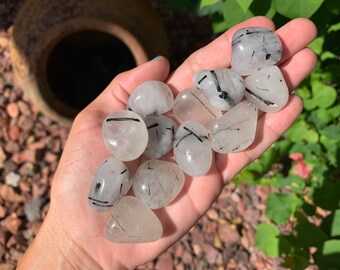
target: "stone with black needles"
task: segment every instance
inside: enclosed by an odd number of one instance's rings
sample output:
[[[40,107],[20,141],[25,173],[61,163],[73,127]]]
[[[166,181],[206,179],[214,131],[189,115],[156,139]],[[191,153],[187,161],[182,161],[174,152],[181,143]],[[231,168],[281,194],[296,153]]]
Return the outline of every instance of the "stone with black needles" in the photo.
[[[228,153],[237,152],[244,150],[251,145],[254,140],[256,131],[257,124],[258,110],[255,105],[248,101],[244,100],[227,112],[220,118],[214,123],[212,130],[212,139],[211,146],[214,151],[224,154]]]
[[[265,112],[276,112],[280,110],[285,106],[288,101],[289,95],[289,91],[283,76],[280,70],[277,66],[269,66],[271,67],[264,68],[248,76],[245,80],[246,87],[247,87],[245,95],[247,99],[256,105],[256,107]]]
[[[211,166],[212,162],[212,152],[209,139],[207,130],[199,123],[194,121],[186,121],[180,125],[177,131],[174,144],[174,154],[176,162],[185,173],[191,176],[202,176],[206,174],[209,170]]]
[[[143,118],[148,115],[159,115],[167,112],[171,110],[173,106],[174,98],[171,90],[168,85],[163,82],[159,81],[146,81],[138,86],[132,93],[129,98],[127,104],[127,109],[135,112]]]
[[[201,70],[196,72],[193,78],[193,81],[196,87],[203,92],[203,93],[212,106],[222,111],[226,111],[233,107],[242,100],[244,95],[245,87],[242,77],[234,71],[229,69],[217,69],[213,70]]]
[[[159,158],[163,156],[171,150],[173,143],[177,127],[176,123],[170,118],[166,116],[162,115],[157,115],[153,116],[147,116],[143,119],[147,127],[149,138],[147,146],[143,154],[150,158]]]
[[[129,171],[127,167],[123,162],[118,159],[114,157],[109,157],[102,162],[96,171],[94,176],[89,190],[88,201],[91,207],[95,209],[100,212],[106,211],[116,204],[128,191],[131,187],[132,183],[132,178]]]
[[[182,91],[177,95],[174,103],[173,112],[174,115],[179,122],[182,123],[189,120],[196,121],[200,123],[208,130],[210,130],[212,123],[218,118],[222,116],[222,111],[217,109],[211,105],[204,95],[201,90],[198,90],[194,88],[192,89],[187,89]]]
[[[131,111],[123,110],[119,110],[121,111],[116,111],[107,116],[103,123],[102,130],[103,137],[104,143],[109,151],[116,157],[122,161],[126,161],[133,160],[139,157],[145,151],[148,141],[148,132],[145,124],[141,117],[137,114]]]
[[[184,174],[177,164],[171,162],[160,160],[153,159],[144,162],[137,170],[134,176],[133,185],[133,190],[136,197],[145,203],[148,207],[152,209],[156,209],[164,207],[170,203],[179,193],[183,187],[185,178]]]
[[[234,33],[232,40],[232,51],[231,68],[242,76],[251,74],[262,68],[274,65],[280,61],[282,53],[282,46],[279,38],[276,33],[269,29],[260,27],[249,27],[240,29]]]
[[[112,209],[111,217],[106,225],[104,234],[106,239],[115,243],[144,243],[158,240],[163,235],[163,227],[157,216],[142,202],[135,197],[130,196],[126,196],[119,201]]]

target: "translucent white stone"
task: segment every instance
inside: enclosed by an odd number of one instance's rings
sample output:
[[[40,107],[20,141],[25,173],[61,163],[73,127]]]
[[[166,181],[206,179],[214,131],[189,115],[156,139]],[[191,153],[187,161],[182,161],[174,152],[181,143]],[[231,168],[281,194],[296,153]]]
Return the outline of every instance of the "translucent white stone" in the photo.
[[[146,124],[149,136],[148,144],[145,150],[144,155],[150,158],[159,158],[163,156],[172,149],[173,143],[177,127],[176,123],[171,119],[163,115],[156,116],[146,116],[144,119],[145,124]]]
[[[181,123],[191,120],[201,123],[207,130],[210,130],[213,122],[218,118],[222,116],[222,111],[217,109],[211,105],[202,92],[202,91],[195,89],[187,89],[182,91],[177,95],[175,100],[173,109],[173,113],[177,120]]]
[[[247,28],[243,28],[235,32],[232,39],[232,54],[231,65],[232,69],[242,75],[248,75],[262,68],[274,65],[281,59],[282,51],[282,46],[279,38],[276,33],[267,28],[257,27],[251,27]]]
[[[126,196],[119,201],[113,208],[111,217],[108,222],[105,229],[105,238],[110,241],[116,243],[135,243],[152,242],[160,239],[163,233],[163,227],[157,216],[145,204],[134,197],[130,196]]]
[[[130,188],[132,184],[132,178],[126,165],[121,161],[114,157],[111,157],[104,160],[98,168],[93,178],[92,183],[89,190],[88,201],[91,207],[101,212],[107,210],[115,204],[127,193]]]
[[[162,208],[170,203],[179,193],[183,187],[185,178],[184,174],[177,164],[170,162],[159,160],[154,160],[154,159],[145,162],[138,168],[134,176],[133,190],[136,197],[142,201],[152,209]]]
[[[238,152],[243,150],[250,146],[254,140],[255,136],[257,123],[258,111],[254,104],[250,103],[250,102],[246,100],[241,102],[233,108],[225,113],[222,117],[217,120],[212,129],[212,141],[211,146],[214,151],[225,154],[225,153]]]
[[[202,176],[206,174],[209,170],[211,166],[212,162],[212,151],[210,147],[210,143],[207,130],[203,127],[200,123],[192,121],[186,121],[180,125],[177,131],[174,144],[174,155],[177,163],[183,171],[187,174],[191,176]]]
[[[159,115],[167,112],[172,109],[174,100],[173,94],[171,90],[168,85],[160,81],[146,81],[138,86],[133,92],[129,98],[127,104],[127,109],[135,112],[142,117],[149,115]]]
[[[148,141],[148,132],[145,124],[141,117],[137,114],[133,112],[125,110],[120,110],[122,111],[117,111],[107,116],[103,123],[102,131],[104,142],[109,151],[116,157],[122,161],[126,161],[133,160],[139,157],[144,151],[147,145]]]
[[[246,87],[247,87],[245,95],[249,101],[253,103],[261,110],[265,112],[274,112],[278,111],[284,107],[288,101],[289,95],[289,91],[283,76],[280,70],[277,66],[273,66],[264,68],[248,76],[245,80]]]
[[[242,77],[237,73],[229,69],[217,69],[215,70],[201,70],[195,73],[193,80],[196,87],[201,90],[212,106],[220,110],[224,111],[228,110],[234,106],[241,101],[244,95],[245,86]]]

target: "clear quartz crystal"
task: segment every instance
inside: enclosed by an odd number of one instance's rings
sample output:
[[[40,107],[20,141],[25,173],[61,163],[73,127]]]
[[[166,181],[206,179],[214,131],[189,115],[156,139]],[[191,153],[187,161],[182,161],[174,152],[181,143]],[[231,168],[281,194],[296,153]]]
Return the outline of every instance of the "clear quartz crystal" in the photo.
[[[146,81],[138,86],[133,92],[129,98],[127,104],[127,109],[135,112],[142,117],[149,115],[159,115],[167,112],[171,110],[173,106],[174,98],[171,90],[168,85],[163,82],[159,81]]]
[[[277,66],[269,66],[271,67],[264,68],[250,75],[245,79],[246,87],[247,87],[245,95],[249,101],[253,103],[261,110],[265,112],[274,112],[278,111],[284,107],[288,101],[289,91],[282,74],[280,70]]]
[[[121,161],[114,157],[109,157],[102,162],[96,171],[94,176],[89,190],[88,201],[91,207],[101,212],[105,211],[109,209],[115,204],[127,193],[130,188],[132,184],[132,178],[126,165]]]
[[[148,144],[145,150],[144,155],[150,158],[159,158],[163,156],[172,149],[173,143],[177,127],[176,123],[170,118],[163,115],[159,115],[155,116],[146,116],[144,119],[145,124],[146,124],[149,136]]]
[[[152,242],[160,239],[163,233],[163,227],[157,216],[142,202],[135,197],[127,196],[123,198],[113,207],[111,216],[105,228],[105,238],[110,241],[116,243],[141,243]]]
[[[183,187],[185,178],[184,174],[177,164],[170,162],[159,160],[152,159],[145,162],[138,168],[134,176],[133,190],[136,197],[145,203],[149,207],[152,209],[155,209],[163,207],[169,204],[179,193]]]
[[[215,70],[201,70],[196,72],[193,78],[193,81],[196,87],[201,90],[211,105],[220,110],[223,111],[229,110],[231,108],[241,101],[244,95],[245,87],[242,77],[237,73],[232,70],[228,69],[217,69]]]
[[[177,120],[181,123],[191,120],[201,123],[209,131],[213,122],[218,118],[222,116],[222,112],[211,105],[202,92],[202,91],[195,89],[187,89],[182,91],[177,95],[175,100],[173,109],[173,113]]]
[[[183,171],[187,174],[191,176],[202,176],[206,174],[209,170],[211,166],[212,162],[212,151],[211,149],[207,131],[200,123],[192,121],[186,121],[180,125],[177,131],[174,144],[174,155],[177,163]]]
[[[279,38],[276,33],[267,28],[257,27],[251,27],[247,28],[242,28],[235,32],[232,39],[232,54],[231,65],[232,69],[242,75],[249,75],[262,68],[277,64],[281,58],[282,52],[282,46]]]
[[[137,114],[133,112],[125,110],[120,110],[122,111],[117,111],[107,116],[103,123],[102,130],[103,138],[105,144],[108,149],[114,156],[123,161],[127,161],[136,159],[143,153],[146,148],[148,141],[148,132],[145,124],[141,117]]]
[[[246,100],[241,102],[233,108],[227,112],[220,118],[214,123],[212,130],[212,141],[211,146],[214,151],[223,154],[242,151],[251,145],[255,138],[257,123],[258,111],[254,104],[250,103],[250,102]]]

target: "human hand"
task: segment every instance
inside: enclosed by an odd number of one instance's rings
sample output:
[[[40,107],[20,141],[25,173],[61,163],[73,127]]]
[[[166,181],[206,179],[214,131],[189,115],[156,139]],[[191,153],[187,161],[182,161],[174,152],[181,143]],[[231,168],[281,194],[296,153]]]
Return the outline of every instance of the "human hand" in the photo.
[[[63,267],[87,269],[130,269],[152,260],[183,236],[205,213],[217,198],[226,184],[243,168],[258,157],[287,130],[302,110],[302,103],[299,97],[291,94],[287,105],[278,113],[263,113],[259,118],[255,140],[249,148],[242,152],[225,155],[216,154],[211,168],[207,175],[200,177],[186,177],[184,188],[178,196],[170,205],[155,211],[164,228],[163,238],[151,243],[127,244],[111,243],[104,238],[104,230],[111,212],[99,213],[90,208],[87,201],[87,195],[94,172],[100,163],[110,155],[102,140],[101,129],[103,120],[109,113],[126,108],[126,103],[131,92],[141,83],[148,80],[164,80],[171,88],[175,95],[181,90],[191,87],[193,74],[199,69],[213,69],[230,67],[231,39],[234,32],[240,28],[254,26],[261,26],[274,30],[274,25],[268,18],[256,17],[237,25],[208,45],[192,54],[176,71],[169,75],[169,64],[165,58],[161,57],[117,76],[96,100],[81,112],[75,120],[52,184],[50,209],[41,229],[19,265],[19,269],[54,269]],[[315,26],[307,19],[295,19],[276,31],[283,45],[283,54],[279,66],[291,91],[314,69],[316,61],[314,53],[305,47],[317,36]],[[129,162],[129,167],[135,167],[139,161]]]

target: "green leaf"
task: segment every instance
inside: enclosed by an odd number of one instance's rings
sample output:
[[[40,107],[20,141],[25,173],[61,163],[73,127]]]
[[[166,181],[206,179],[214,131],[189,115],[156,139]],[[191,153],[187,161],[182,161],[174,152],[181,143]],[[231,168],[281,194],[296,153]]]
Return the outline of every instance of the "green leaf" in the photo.
[[[278,188],[290,187],[292,191],[299,193],[303,191],[305,187],[305,180],[300,177],[296,175],[290,175],[285,178],[278,181]]]
[[[323,2],[323,0],[284,0],[286,1],[278,0],[273,0],[273,4],[275,8],[280,14],[289,18],[292,19],[296,18],[301,17],[309,18],[310,17],[316,12]]]
[[[250,6],[253,1],[254,0],[236,0],[236,1],[238,4],[242,9],[245,14],[248,10]]]
[[[333,124],[326,127],[320,131],[321,134],[327,137],[331,140],[340,140],[340,126],[336,125]]]
[[[328,239],[327,235],[321,229],[315,225],[309,222],[305,217],[301,216],[299,216],[298,221],[295,226],[295,230],[297,234],[297,244],[298,242],[301,247],[308,249],[307,248],[314,246],[316,246],[321,244]]]
[[[323,49],[324,37],[317,37],[308,47],[312,49],[317,55],[320,55],[322,53]]]
[[[305,120],[301,117],[288,129],[284,136],[288,138],[293,142],[300,142],[305,140],[309,143],[314,143],[318,141],[318,133],[307,124]]]
[[[277,228],[274,226],[270,224],[264,223],[262,223],[257,226],[256,231],[255,239],[257,247],[268,256],[275,257],[279,257],[280,255],[279,245],[280,243],[278,236],[279,236],[279,232]]]
[[[249,8],[251,12],[255,15],[261,15],[265,16],[269,18],[273,18],[276,12],[276,11],[272,6],[272,5],[271,1],[265,0],[253,0]]]
[[[220,33],[224,32],[226,30],[230,27],[227,23],[228,22],[224,21],[223,15],[216,13],[211,16],[212,23],[212,27],[213,33],[217,34]]]
[[[319,267],[319,269],[339,269],[340,261],[340,240],[336,239],[332,239],[334,240],[329,240],[325,242],[321,245],[317,247],[317,251],[313,256],[316,263]]]
[[[313,97],[316,103],[317,101],[317,106],[321,108],[327,108],[331,106],[336,100],[337,96],[337,92],[335,88],[318,81],[315,80],[311,82]]]
[[[236,0],[228,0],[224,2],[223,3],[223,14],[224,20],[229,29],[230,28],[246,19],[247,19],[253,16],[253,15],[249,10],[245,12],[237,2]]]
[[[266,212],[267,217],[274,222],[279,225],[281,225],[288,221],[289,219],[294,213],[298,204],[301,202],[299,198],[294,194],[286,194],[270,193],[267,199],[267,203]]]
[[[340,206],[340,183],[335,183],[327,181],[324,181],[323,185],[319,188],[315,189],[313,195],[313,200],[315,204],[324,209],[331,210],[335,210],[339,208]]]
[[[326,217],[323,221],[321,225],[321,227],[329,236],[334,238],[336,237],[340,237],[340,209],[338,209]]]

